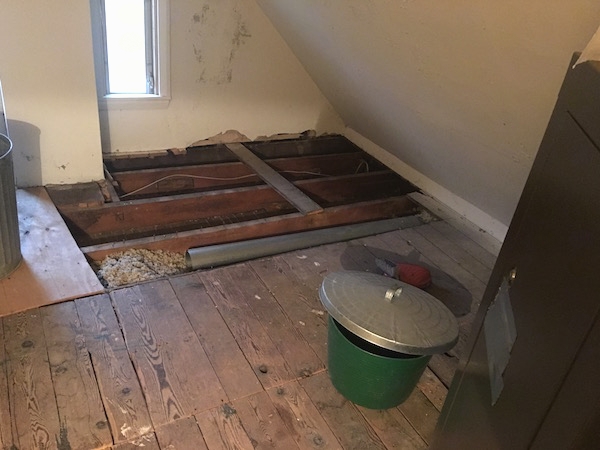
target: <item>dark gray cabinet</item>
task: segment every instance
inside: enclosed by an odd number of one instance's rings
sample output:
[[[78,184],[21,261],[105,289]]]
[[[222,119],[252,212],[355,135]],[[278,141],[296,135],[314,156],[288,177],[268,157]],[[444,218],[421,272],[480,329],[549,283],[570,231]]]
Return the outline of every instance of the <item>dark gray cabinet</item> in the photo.
[[[492,274],[473,327],[470,350],[463,360],[454,379],[440,418],[432,449],[539,449],[600,448],[600,62],[588,62],[568,69],[559,97]],[[502,320],[487,320],[503,283],[508,286],[508,298],[517,338],[505,345],[489,345],[490,339],[503,343],[510,334],[503,326]],[[508,353],[503,359],[502,348]]]

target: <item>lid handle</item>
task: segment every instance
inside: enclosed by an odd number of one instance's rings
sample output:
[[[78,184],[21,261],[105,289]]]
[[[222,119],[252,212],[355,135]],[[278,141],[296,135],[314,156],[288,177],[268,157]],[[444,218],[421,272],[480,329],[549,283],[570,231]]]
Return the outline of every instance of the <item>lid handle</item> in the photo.
[[[400,296],[402,292],[402,287],[395,289],[390,288],[386,290],[385,296],[385,300],[391,303],[394,299]]]

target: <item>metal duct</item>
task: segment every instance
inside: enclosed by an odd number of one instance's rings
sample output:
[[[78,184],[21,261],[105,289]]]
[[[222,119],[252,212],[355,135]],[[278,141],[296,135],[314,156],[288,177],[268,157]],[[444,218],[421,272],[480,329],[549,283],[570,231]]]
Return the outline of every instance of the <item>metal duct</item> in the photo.
[[[188,250],[185,257],[188,268],[193,269],[209,268],[253,259],[305,248],[354,239],[367,236],[420,225],[422,221],[416,216],[404,217],[337,227],[256,239],[194,248]]]

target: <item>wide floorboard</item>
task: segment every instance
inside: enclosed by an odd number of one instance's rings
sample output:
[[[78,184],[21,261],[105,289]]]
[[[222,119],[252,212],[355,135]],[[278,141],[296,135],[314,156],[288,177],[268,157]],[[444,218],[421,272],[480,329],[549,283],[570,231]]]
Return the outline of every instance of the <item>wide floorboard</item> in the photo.
[[[114,290],[110,292],[38,308],[0,318],[0,448],[35,449],[255,449],[416,449],[428,447],[459,358],[464,352],[471,325],[496,256],[446,221],[436,221],[416,227],[356,240],[297,251],[207,271],[201,271]],[[429,267],[434,278],[430,292],[447,305],[459,319],[461,337],[455,349],[433,358],[410,398],[399,406],[384,411],[370,410],[349,402],[333,388],[327,370],[327,317],[316,292],[326,274],[341,270],[358,270],[378,273],[375,257],[398,262],[413,262]]]

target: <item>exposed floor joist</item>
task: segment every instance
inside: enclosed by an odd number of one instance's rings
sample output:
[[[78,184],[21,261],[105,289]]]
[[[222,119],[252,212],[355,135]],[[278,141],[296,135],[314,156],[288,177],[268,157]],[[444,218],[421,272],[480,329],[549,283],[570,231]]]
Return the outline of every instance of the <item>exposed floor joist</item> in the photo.
[[[415,204],[405,196],[416,188],[341,136],[326,136],[319,138],[279,141],[221,144],[157,154],[107,157],[105,161],[107,179],[103,186],[92,183],[69,186],[49,186],[48,190],[75,238],[87,255],[95,259],[108,252],[138,247],[183,251],[192,246],[209,245],[307,230],[403,216],[415,213]]]

